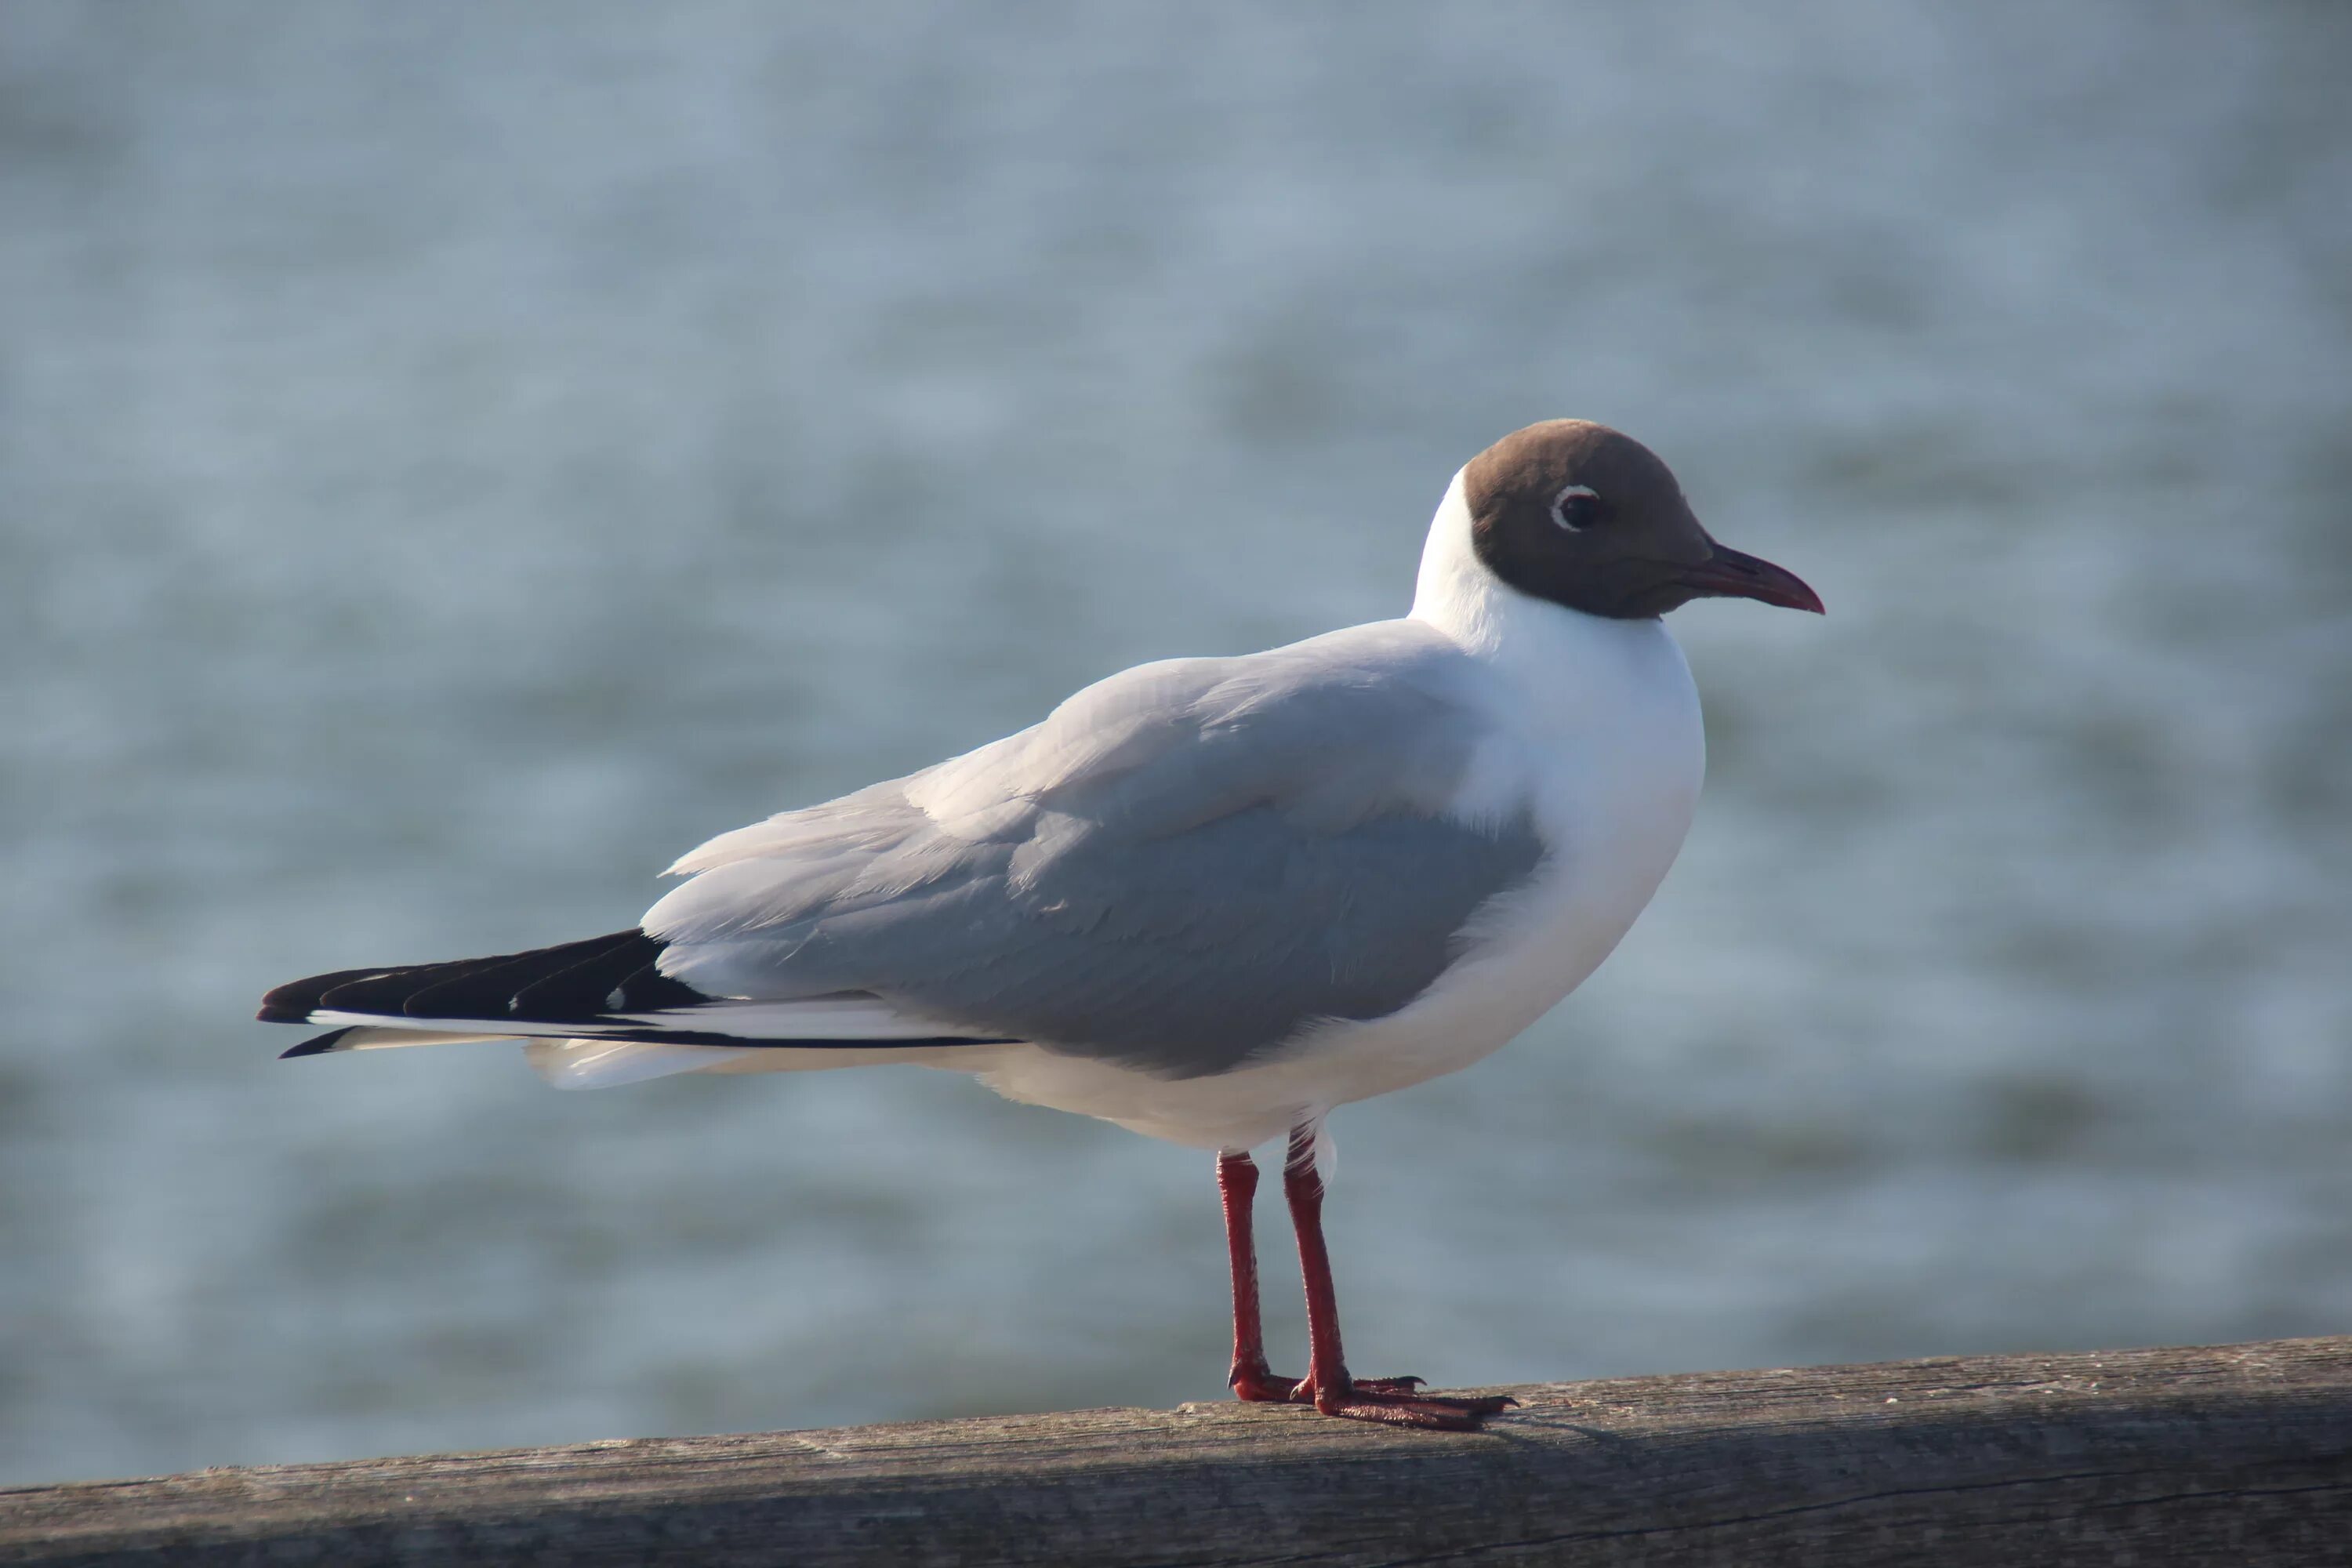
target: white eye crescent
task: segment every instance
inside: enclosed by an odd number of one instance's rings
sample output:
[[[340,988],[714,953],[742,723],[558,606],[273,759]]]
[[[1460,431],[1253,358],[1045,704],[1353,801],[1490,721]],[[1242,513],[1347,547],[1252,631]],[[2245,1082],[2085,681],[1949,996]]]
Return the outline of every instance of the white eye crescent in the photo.
[[[1595,520],[1598,510],[1598,495],[1591,488],[1580,484],[1570,484],[1562,489],[1551,502],[1549,512],[1552,521],[1565,531],[1579,532]]]

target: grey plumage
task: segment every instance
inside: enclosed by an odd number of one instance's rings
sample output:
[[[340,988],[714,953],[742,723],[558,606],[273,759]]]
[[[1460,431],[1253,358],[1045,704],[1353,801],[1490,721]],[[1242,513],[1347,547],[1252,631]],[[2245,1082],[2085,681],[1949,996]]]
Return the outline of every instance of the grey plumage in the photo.
[[[1038,726],[918,773],[721,837],[678,863],[697,875],[649,911],[645,929],[670,943],[660,968],[704,992],[765,1001],[866,992],[896,1012],[1181,1079],[1216,1073],[1264,1057],[1318,1019],[1368,1019],[1394,1012],[1425,989],[1455,957],[1462,931],[1483,904],[1528,879],[1545,848],[1524,816],[1481,822],[1449,815],[1480,739],[1461,688],[1463,655],[1445,637],[1411,622],[1353,628],[1264,654],[1144,665],[1079,692]]]

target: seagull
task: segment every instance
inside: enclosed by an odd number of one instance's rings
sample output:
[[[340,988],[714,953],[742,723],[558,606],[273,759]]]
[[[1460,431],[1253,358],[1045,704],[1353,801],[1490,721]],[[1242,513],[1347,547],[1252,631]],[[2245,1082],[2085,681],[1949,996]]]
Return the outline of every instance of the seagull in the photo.
[[[1213,1152],[1229,1250],[1234,1338],[1228,1383],[1242,1401],[1307,1404],[1327,1415],[1435,1429],[1474,1430],[1510,1401],[1423,1394],[1420,1378],[1353,1378],[1345,1362],[1322,1219],[1329,1111],[1465,1068],[1504,1047],[1595,972],[1653,897],[1690,827],[1705,770],[1701,710],[1686,661],[1660,617],[1696,598],[1731,596],[1822,614],[1820,597],[1785,569],[1714,542],[1658,456],[1609,426],[1563,418],[1513,432],[1455,473],[1430,524],[1410,613],[1255,654],[1148,662],[1079,690],[1036,725],[916,773],[719,835],[668,868],[684,879],[625,931],[502,956],[321,973],[269,991],[258,1017],[330,1028],[283,1055],[518,1038],[533,1068],[560,1087],[593,1088],[677,1073],[793,1071],[904,1061],[969,1073],[996,1092]],[[1275,1374],[1263,1345],[1252,1219],[1258,1172],[1250,1151],[1279,1139],[1307,1299],[1310,1361],[1303,1379]]]

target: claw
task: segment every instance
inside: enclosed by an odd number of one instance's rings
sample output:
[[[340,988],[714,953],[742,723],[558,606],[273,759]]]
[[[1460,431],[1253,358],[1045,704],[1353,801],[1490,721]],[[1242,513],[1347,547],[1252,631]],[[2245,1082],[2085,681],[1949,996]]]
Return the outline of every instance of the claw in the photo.
[[[1426,1385],[1426,1380],[1417,1376],[1407,1375],[1389,1378],[1357,1379],[1352,1385],[1358,1390],[1377,1394],[1411,1394],[1414,1389]]]

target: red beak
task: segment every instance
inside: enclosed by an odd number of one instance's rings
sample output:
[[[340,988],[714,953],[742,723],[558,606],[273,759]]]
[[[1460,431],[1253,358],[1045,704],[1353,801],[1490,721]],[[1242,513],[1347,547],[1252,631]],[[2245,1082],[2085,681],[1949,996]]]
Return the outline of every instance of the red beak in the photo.
[[[1777,606],[1826,614],[1819,595],[1794,574],[1761,559],[1717,544],[1709,560],[1681,574],[1678,581],[1696,596],[1743,596]]]

